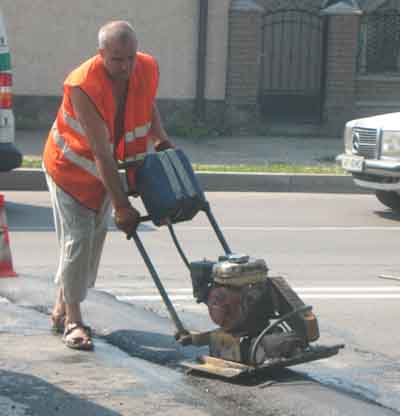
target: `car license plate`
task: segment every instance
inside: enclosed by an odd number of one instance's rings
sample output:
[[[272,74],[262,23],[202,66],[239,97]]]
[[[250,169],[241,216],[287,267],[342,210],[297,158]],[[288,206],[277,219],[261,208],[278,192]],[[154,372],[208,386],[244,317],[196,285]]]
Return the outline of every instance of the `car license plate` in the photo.
[[[351,172],[362,172],[363,170],[364,163],[364,159],[363,157],[355,156],[344,156],[342,160],[342,165],[343,169],[344,169]]]

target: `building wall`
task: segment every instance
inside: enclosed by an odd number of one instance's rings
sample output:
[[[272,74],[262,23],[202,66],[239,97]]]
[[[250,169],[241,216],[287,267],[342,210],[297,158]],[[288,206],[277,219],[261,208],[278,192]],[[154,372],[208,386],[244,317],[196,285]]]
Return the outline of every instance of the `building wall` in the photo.
[[[356,80],[356,117],[363,117],[391,112],[396,112],[400,111],[400,77],[396,76],[374,75],[369,75],[365,76],[359,76]]]
[[[380,75],[373,75],[369,76],[358,77],[356,80],[356,85],[357,101],[364,102],[362,101],[391,102],[397,102],[397,104],[400,108],[400,81],[399,77]]]
[[[102,24],[112,19],[125,19],[131,21],[137,30],[140,49],[154,55],[159,62],[161,74],[159,93],[160,107],[165,119],[186,128],[186,121],[192,116],[196,87],[199,0],[120,0],[114,3],[107,0],[71,0],[67,2],[59,0],[1,0],[1,6],[7,28],[14,69],[14,87],[17,124],[25,126],[51,125],[62,93],[62,82],[68,72],[81,62],[96,53],[97,31]],[[318,8],[322,0],[209,0],[209,13],[206,76],[207,123],[212,119],[215,125],[222,125],[221,121],[245,126],[254,126],[253,120],[270,123],[270,119],[259,112],[259,97],[262,75],[262,41],[263,13],[279,5],[288,7],[301,6],[310,9]],[[353,117],[397,110],[400,94],[400,78],[387,78],[356,77],[356,61],[360,16],[330,16],[326,69],[326,85],[324,109],[324,124],[329,132],[341,131],[345,121]],[[365,0],[370,9],[381,6],[384,1]]]
[[[341,132],[346,121],[354,118],[355,112],[355,80],[357,48],[357,42],[359,30],[359,15],[334,15],[329,17],[329,26],[327,47],[325,101],[324,106],[324,123],[327,127],[329,131],[335,134]]]
[[[231,0],[209,0],[209,10],[208,33],[207,51],[206,98],[210,100],[225,100],[227,67],[228,61],[228,37],[229,15],[229,8]],[[197,5],[198,1],[190,0]],[[187,2],[188,0],[183,0]]]
[[[198,0],[121,0],[114,2],[107,0],[71,0],[67,2],[59,0],[2,0],[1,7],[6,21],[14,71],[14,94],[21,96],[58,96],[62,94],[62,82],[68,72],[81,62],[96,53],[97,39],[97,32],[100,26],[109,20],[120,19],[128,20],[135,26],[138,36],[140,49],[154,55],[159,62],[161,75],[159,93],[159,98],[170,99],[191,99],[195,96],[198,30]],[[228,11],[230,0],[209,0],[209,21],[206,98],[212,100],[223,100],[225,96],[225,86],[227,51]]]

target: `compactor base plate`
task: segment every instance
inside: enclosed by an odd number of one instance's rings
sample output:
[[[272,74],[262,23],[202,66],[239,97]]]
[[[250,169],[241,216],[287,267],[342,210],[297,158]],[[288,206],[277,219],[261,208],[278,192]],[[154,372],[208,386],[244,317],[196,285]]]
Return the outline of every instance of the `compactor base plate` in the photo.
[[[262,365],[256,366],[252,366],[237,362],[222,359],[210,356],[199,356],[196,362],[183,361],[182,365],[190,371],[215,375],[223,378],[232,379],[242,376],[251,375],[265,371],[275,369],[288,367],[330,357],[337,354],[340,349],[344,348],[344,344],[329,346],[309,346],[301,352],[290,358],[276,358],[265,361]]]

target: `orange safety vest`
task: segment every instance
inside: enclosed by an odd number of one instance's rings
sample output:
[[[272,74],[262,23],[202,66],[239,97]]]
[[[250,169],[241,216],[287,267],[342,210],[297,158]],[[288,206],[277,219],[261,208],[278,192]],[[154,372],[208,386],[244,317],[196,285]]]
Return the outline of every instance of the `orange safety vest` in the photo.
[[[143,159],[147,151],[147,143],[150,131],[153,112],[153,105],[158,85],[158,67],[154,58],[149,55],[138,52],[136,58],[135,67],[130,79],[125,111],[124,129],[122,138],[116,138],[114,132],[114,122],[116,114],[116,108],[110,79],[108,77],[100,55],[96,55],[71,72],[64,83],[64,96],[54,124],[49,134],[44,151],[44,164],[46,171],[52,178],[56,184],[86,207],[98,211],[104,200],[106,190],[101,180],[94,161],[94,157],[83,129],[78,121],[71,103],[70,94],[71,87],[78,86],[88,95],[108,127],[110,142],[116,160],[125,161],[139,160]]]

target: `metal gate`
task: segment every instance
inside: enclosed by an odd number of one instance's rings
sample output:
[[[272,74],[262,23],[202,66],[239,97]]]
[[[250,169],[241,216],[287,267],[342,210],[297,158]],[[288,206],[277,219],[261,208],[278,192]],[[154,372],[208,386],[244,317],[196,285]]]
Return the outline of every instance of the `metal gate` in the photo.
[[[325,28],[325,18],[321,17],[318,10],[311,10],[292,8],[272,10],[264,14],[263,31],[263,48],[261,94],[260,101],[262,113],[267,120],[279,120],[305,122],[319,122],[321,118],[323,96],[324,74],[324,57],[326,33]]]
[[[363,15],[361,18],[357,70],[359,74],[390,74],[398,76],[400,72],[400,9],[392,8],[378,9],[377,11]]]

